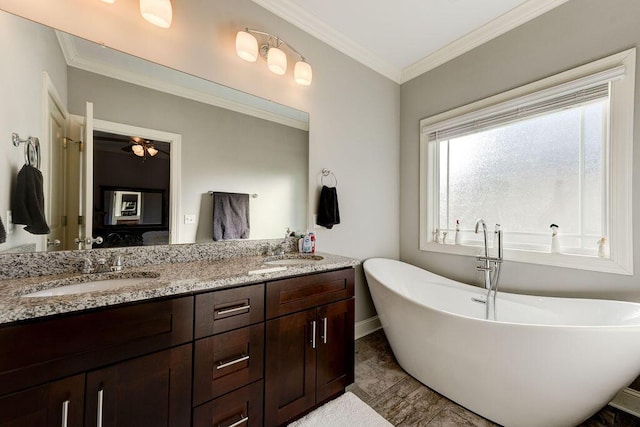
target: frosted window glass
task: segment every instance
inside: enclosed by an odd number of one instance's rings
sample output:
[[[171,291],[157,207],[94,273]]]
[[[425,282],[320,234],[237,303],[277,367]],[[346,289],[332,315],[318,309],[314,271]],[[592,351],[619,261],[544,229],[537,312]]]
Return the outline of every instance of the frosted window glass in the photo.
[[[438,143],[440,172],[439,229],[455,229],[455,219],[460,219],[463,229],[472,230],[477,218],[483,218],[489,226],[499,222],[508,235],[504,243],[527,244],[548,244],[549,225],[553,223],[560,225],[560,232],[567,237],[562,244],[577,247],[594,247],[596,239],[603,233],[603,161],[605,102],[599,102],[590,105],[569,109]]]

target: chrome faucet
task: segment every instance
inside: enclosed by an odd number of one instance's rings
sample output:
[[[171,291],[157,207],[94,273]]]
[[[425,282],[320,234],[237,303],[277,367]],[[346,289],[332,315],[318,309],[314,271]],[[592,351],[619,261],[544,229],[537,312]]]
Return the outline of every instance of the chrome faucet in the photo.
[[[494,238],[497,248],[497,253],[495,257],[489,256],[487,236],[487,230],[486,223],[481,219],[477,219],[475,227],[475,233],[477,234],[481,225],[483,229],[484,251],[484,256],[478,255],[476,259],[484,263],[480,266],[475,267],[480,271],[484,271],[484,283],[487,294],[485,302],[486,306],[485,314],[487,321],[490,317],[490,304],[493,308],[493,319],[496,320],[496,299],[500,274],[503,258],[503,233],[500,224],[496,224],[494,232]],[[491,293],[493,293],[492,304],[491,303]]]
[[[111,260],[111,265],[108,263],[106,258],[100,258],[95,261],[95,268],[93,261],[87,256],[79,257],[74,260],[78,262],[83,262],[80,268],[80,272],[83,274],[99,273],[110,272],[118,272],[123,270],[124,266],[121,254],[114,254]]]

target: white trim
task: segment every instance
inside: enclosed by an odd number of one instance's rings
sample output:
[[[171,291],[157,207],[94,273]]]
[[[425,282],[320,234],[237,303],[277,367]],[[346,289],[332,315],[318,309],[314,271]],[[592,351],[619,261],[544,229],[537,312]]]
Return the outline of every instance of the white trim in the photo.
[[[625,388],[617,394],[614,398],[609,404],[611,406],[633,415],[640,418],[640,392],[629,388]]]
[[[355,323],[355,339],[358,339],[370,334],[382,328],[382,326],[379,318],[377,315],[361,321]]]
[[[299,120],[257,107],[251,106],[244,103],[209,93],[205,93],[163,80],[138,73],[91,58],[81,56],[77,51],[70,35],[56,31],[59,43],[66,61],[69,66],[151,89],[222,108],[298,129],[309,131],[309,121]]]
[[[610,181],[609,208],[611,213],[609,234],[610,248],[610,259],[570,254],[553,254],[541,252],[520,250],[504,250],[505,260],[629,275],[633,275],[633,265],[632,178],[634,97],[635,93],[635,48],[633,48],[512,90],[424,119],[420,121],[420,229],[419,250],[471,256],[477,255],[479,248],[471,246],[435,244],[429,232],[435,229],[435,219],[437,215],[437,202],[429,206],[429,201],[436,200],[436,145],[427,140],[428,130],[446,121],[455,122],[458,117],[476,112],[480,115],[500,104],[504,105],[514,99],[525,97],[541,90],[559,85],[563,88],[568,82],[623,65],[627,74],[624,78],[611,82],[611,126],[609,130],[610,148],[609,177]]]
[[[166,142],[171,144],[170,155],[170,184],[169,207],[169,218],[170,236],[169,243],[173,244],[178,243],[185,243],[180,240],[181,195],[180,188],[181,156],[181,135],[173,133],[102,120],[94,119],[94,123],[93,130],[108,132],[125,135],[135,135],[147,139]]]
[[[404,83],[449,61],[509,31],[563,4],[569,0],[529,0],[481,27],[465,35],[415,63],[403,69],[401,74],[400,83]]]
[[[397,83],[402,84],[491,40],[543,14],[569,0],[530,0],[502,15],[479,28],[463,36],[404,69],[390,63],[386,60],[325,23],[301,7],[292,0],[254,0],[252,1],[304,31],[375,71]]]

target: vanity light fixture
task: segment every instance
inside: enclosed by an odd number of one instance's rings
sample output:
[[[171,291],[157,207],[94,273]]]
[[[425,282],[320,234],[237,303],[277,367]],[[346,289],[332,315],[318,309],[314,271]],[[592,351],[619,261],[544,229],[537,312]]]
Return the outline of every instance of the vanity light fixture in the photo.
[[[172,6],[170,0],[140,0],[140,11],[144,19],[153,24],[162,28],[169,28],[172,21]]]
[[[285,47],[300,58],[294,66],[294,78],[297,83],[306,86],[310,86],[312,79],[312,69],[305,59],[298,51],[275,35],[266,32],[245,28],[245,30],[237,32],[236,41],[236,51],[239,57],[249,62],[255,62],[259,56],[267,62],[269,70],[278,75],[285,75],[287,68],[287,56],[282,48]],[[257,35],[261,40],[259,45]]]

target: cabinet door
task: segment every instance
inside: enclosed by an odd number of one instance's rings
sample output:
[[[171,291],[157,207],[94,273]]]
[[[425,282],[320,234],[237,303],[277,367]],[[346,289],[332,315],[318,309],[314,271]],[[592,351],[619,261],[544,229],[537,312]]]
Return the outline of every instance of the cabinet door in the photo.
[[[5,427],[81,427],[83,422],[84,398],[84,373],[75,376],[52,382],[16,393],[0,397],[0,426]]]
[[[156,427],[169,426],[183,427],[190,424],[191,389],[192,345],[189,344],[134,359],[95,371],[87,373],[85,426],[121,427],[126,426],[136,427],[143,426],[152,426]]]
[[[280,425],[299,414],[304,412],[315,405],[315,382],[316,352],[314,346],[318,344],[313,332],[317,330],[316,308],[310,310],[271,320],[266,323],[265,405],[265,425],[270,426]]]
[[[319,338],[317,348],[317,396],[316,401],[319,403],[343,391],[345,387],[353,382],[354,374],[354,300],[350,299],[331,304],[318,308]]]

